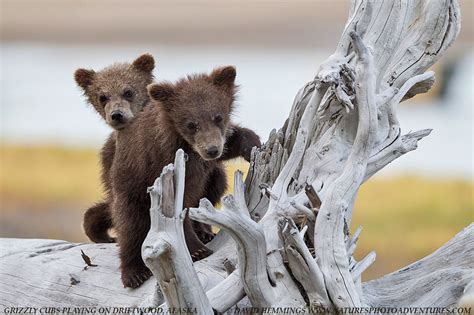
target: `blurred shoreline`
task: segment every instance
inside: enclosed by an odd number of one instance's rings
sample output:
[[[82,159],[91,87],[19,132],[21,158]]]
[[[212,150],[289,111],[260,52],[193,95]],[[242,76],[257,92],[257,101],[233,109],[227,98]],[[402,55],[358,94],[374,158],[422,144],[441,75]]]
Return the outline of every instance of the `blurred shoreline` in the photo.
[[[334,46],[344,25],[349,7],[349,1],[213,1],[209,0],[187,1],[151,1],[147,0],[131,1],[108,1],[16,0],[2,1],[2,41],[28,41],[34,39],[42,42],[63,43],[92,43],[97,44],[128,43],[150,43],[177,46],[211,45],[215,43],[222,47],[281,47],[313,48],[330,45]],[[321,32],[316,31],[326,24],[335,25],[334,29]]]

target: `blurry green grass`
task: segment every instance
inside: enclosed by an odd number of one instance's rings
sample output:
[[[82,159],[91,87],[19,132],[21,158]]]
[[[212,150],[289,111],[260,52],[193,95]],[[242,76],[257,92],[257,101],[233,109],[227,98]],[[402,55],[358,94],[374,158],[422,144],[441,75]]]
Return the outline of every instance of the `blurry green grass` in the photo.
[[[377,254],[377,262],[363,275],[367,279],[395,270],[428,254],[441,246],[463,228],[473,221],[474,201],[474,186],[472,182],[444,179],[433,179],[409,176],[387,179],[374,179],[363,185],[359,193],[355,207],[352,229],[362,224],[363,230],[356,254],[360,259],[371,250],[375,250]],[[98,149],[74,149],[51,146],[31,147],[3,144],[0,153],[0,203],[3,216],[15,223],[14,235],[0,233],[3,236],[25,236],[32,221],[23,219],[20,212],[27,211],[32,219],[35,215],[41,215],[60,204],[67,205],[65,209],[74,220],[80,220],[80,214],[86,206],[100,199],[102,195],[99,173]],[[51,227],[45,226],[35,237],[44,237],[67,238],[71,241],[85,240],[79,222],[69,223],[64,221],[60,224],[70,224],[74,233],[63,236],[56,231],[52,232],[56,222],[51,222]],[[229,176],[229,191],[233,190],[231,177],[236,169],[246,171],[248,164],[241,159],[226,164]]]

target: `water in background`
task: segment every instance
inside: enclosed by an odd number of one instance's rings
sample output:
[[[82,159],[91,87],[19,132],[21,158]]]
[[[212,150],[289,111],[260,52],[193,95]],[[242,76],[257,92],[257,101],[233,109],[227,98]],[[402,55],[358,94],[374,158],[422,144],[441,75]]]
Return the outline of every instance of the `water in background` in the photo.
[[[204,47],[119,46],[55,45],[27,43],[2,44],[1,69],[1,138],[8,142],[35,143],[57,143],[69,146],[100,146],[110,131],[103,121],[85,101],[73,79],[73,71],[79,67],[99,69],[114,61],[131,61],[142,53],[151,52],[158,62],[155,70],[156,80],[174,80],[192,72],[210,71],[216,66],[232,64],[237,67],[237,81],[241,88],[234,120],[255,130],[265,140],[272,128],[279,128],[287,117],[294,97],[299,88],[313,77],[321,63],[332,51],[277,50],[252,50]],[[472,180],[473,172],[472,162],[473,154],[473,67],[474,55],[471,53],[458,62],[443,100],[431,100],[426,104],[410,102],[400,106],[399,116],[404,132],[433,127],[434,133],[420,142],[419,149],[399,159],[383,171],[382,175],[397,172],[420,173],[424,175],[458,177]]]

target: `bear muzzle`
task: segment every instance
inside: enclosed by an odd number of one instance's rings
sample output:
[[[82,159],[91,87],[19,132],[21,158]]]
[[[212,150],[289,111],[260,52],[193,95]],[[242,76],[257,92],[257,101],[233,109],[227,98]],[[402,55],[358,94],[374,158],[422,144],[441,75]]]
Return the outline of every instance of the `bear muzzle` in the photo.
[[[222,154],[223,153],[224,145],[223,141],[218,141],[214,142],[214,141],[211,143],[208,142],[199,144],[200,143],[195,143],[193,146],[194,150],[198,153],[201,158],[207,161],[218,159]]]
[[[110,119],[107,120],[107,121],[111,127],[117,130],[118,130],[122,129],[126,127],[130,121],[130,118],[120,110],[114,110],[110,115]]]
[[[133,113],[130,108],[130,104],[126,102],[113,102],[107,104],[105,108],[106,120],[109,125],[114,129],[119,130],[124,128],[132,121],[134,117]]]
[[[220,154],[219,150],[217,146],[212,146],[206,149],[206,153],[209,158],[213,159],[217,158]]]
[[[199,154],[201,158],[207,161],[218,159],[222,155],[224,147],[225,139],[219,128],[207,128],[206,129],[204,125],[194,136],[194,140],[192,145],[194,150]]]

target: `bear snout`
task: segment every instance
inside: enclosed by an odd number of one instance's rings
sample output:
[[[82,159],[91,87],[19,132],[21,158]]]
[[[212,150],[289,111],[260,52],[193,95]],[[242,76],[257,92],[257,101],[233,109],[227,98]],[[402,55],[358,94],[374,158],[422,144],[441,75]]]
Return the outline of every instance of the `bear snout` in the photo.
[[[206,149],[206,153],[208,156],[208,157],[213,159],[218,157],[219,153],[219,150],[217,146],[211,146]]]
[[[106,120],[109,125],[116,130],[120,130],[126,127],[132,121],[134,117],[131,111],[130,111],[126,109],[115,109],[105,115],[107,116]]]
[[[222,155],[224,146],[224,142],[225,140],[222,135],[218,128],[212,128],[214,129],[201,131],[196,134],[194,138],[193,148],[199,155],[203,159],[207,161],[213,160],[218,158]]]
[[[113,111],[111,114],[111,118],[113,122],[118,123],[123,123],[124,121],[124,116],[122,112],[117,110],[118,111]]]

